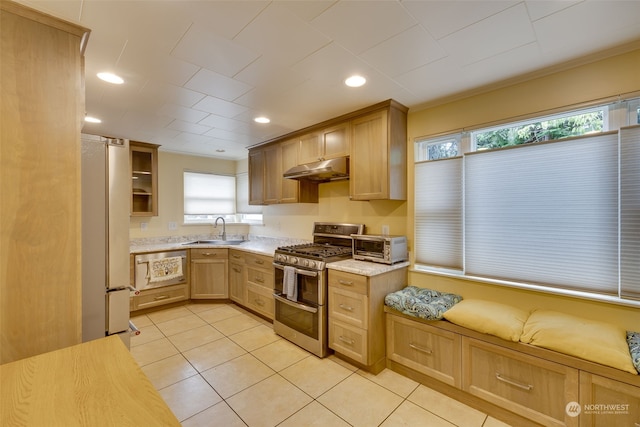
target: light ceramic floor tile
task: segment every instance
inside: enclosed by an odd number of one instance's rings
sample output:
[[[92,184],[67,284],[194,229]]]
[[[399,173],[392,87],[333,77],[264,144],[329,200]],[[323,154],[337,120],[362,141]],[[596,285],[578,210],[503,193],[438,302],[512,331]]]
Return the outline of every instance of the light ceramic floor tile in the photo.
[[[159,328],[152,323],[150,325],[143,327],[139,327],[140,333],[141,334],[137,335],[131,336],[130,345],[132,347],[147,343],[153,341],[160,339],[165,338],[165,335],[158,329]]]
[[[351,371],[336,363],[326,358],[321,359],[314,356],[310,356],[279,372],[282,376],[311,396],[316,398],[349,376],[353,374]]]
[[[138,315],[130,318],[131,322],[137,327],[140,328],[148,326],[153,325],[153,323],[149,317],[145,315]]]
[[[169,340],[182,352],[189,350],[219,339],[224,338],[223,334],[209,324],[205,324],[204,326],[194,328],[168,337]]]
[[[478,427],[482,425],[486,417],[485,414],[479,411],[427,387],[421,384],[408,398],[408,400],[437,415],[457,425],[472,427]]]
[[[370,380],[405,398],[408,396],[418,387],[419,383],[395,372],[389,369],[385,369],[376,375],[370,373],[362,370],[358,370],[357,373]]]
[[[273,329],[262,324],[259,325],[235,334],[229,336],[229,338],[248,351],[251,351],[281,339],[273,330]]]
[[[284,339],[282,339],[252,351],[252,354],[275,371],[279,371],[307,357],[311,357],[311,354],[297,346]]]
[[[336,363],[337,363],[353,372],[356,372],[359,368],[338,357],[333,354],[329,356],[328,357],[328,358]]]
[[[160,323],[156,325],[165,336],[169,336],[177,334],[198,327],[206,325],[207,323],[195,314],[190,314],[185,316]]]
[[[156,389],[161,389],[185,379],[198,374],[198,373],[188,361],[180,354],[175,355],[150,364],[146,365],[141,368],[150,380]]]
[[[213,367],[245,354],[246,351],[226,337],[201,346],[191,349],[183,353],[187,359],[200,373]]]
[[[265,380],[233,396],[226,400],[230,407],[251,427],[272,427],[283,421],[311,402],[311,398],[279,375],[273,375]]]
[[[186,305],[186,308],[193,312],[194,313],[200,313],[209,310],[225,306],[229,306],[229,304],[223,303],[210,303],[206,302],[208,303],[191,303]]]
[[[510,425],[506,423],[496,419],[490,416],[489,415],[483,425],[483,427],[511,427]]]
[[[297,412],[280,424],[277,427],[349,427],[349,424],[327,409],[315,401],[314,401]]]
[[[210,324],[227,336],[261,325],[259,322],[249,316],[242,314],[238,315],[240,316],[236,316],[213,323]]]
[[[136,346],[131,348],[130,352],[138,364],[138,365],[143,366],[163,359],[175,355],[179,353],[175,346],[166,338],[163,338],[158,340]]]
[[[183,427],[246,427],[246,425],[228,405],[224,402],[221,402],[189,418],[181,423]]]
[[[420,426],[437,427],[455,427],[455,425],[420,407],[408,401],[405,401],[379,426],[384,427],[416,427]]]
[[[207,322],[211,324],[226,319],[233,317],[242,315],[242,313],[228,306],[224,305],[224,306],[213,308],[212,309],[197,313],[197,315]]]
[[[246,354],[203,372],[202,375],[207,382],[225,399],[275,374],[273,370],[250,354]]]
[[[202,377],[196,375],[159,390],[160,394],[179,421],[182,421],[214,405],[222,400],[221,398]]]
[[[179,318],[185,316],[189,315],[193,313],[183,306],[178,306],[180,307],[175,307],[156,312],[150,313],[146,315],[156,324]]]
[[[352,375],[318,398],[318,402],[354,426],[360,426],[364,427],[377,426],[385,420],[401,403],[403,399],[394,393],[356,374]]]

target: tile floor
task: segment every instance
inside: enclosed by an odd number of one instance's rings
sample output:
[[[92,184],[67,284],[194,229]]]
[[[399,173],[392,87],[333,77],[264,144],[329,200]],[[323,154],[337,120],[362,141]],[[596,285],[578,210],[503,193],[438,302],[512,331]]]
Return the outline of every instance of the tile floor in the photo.
[[[361,370],[333,356],[321,359],[281,338],[273,332],[271,324],[233,304],[189,304],[134,317],[133,321],[142,333],[131,340],[131,353],[184,427],[207,426],[291,427],[312,426],[362,426],[507,427],[499,421],[387,369],[375,376]]]

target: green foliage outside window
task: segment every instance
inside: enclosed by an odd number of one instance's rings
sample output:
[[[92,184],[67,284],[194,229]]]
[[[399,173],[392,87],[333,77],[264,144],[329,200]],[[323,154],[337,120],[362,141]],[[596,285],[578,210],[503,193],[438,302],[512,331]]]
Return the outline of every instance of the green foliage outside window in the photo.
[[[604,126],[604,115],[603,111],[596,111],[568,117],[535,122],[516,126],[475,133],[476,148],[479,150],[499,148],[509,146],[519,145],[583,135],[588,133],[601,132]]]

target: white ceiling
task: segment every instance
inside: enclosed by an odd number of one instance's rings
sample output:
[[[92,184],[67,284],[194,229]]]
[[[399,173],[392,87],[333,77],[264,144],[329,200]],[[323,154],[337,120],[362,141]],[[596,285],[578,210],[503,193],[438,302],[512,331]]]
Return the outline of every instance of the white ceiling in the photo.
[[[412,108],[439,99],[640,39],[640,1],[480,1],[434,1],[420,0],[335,1],[327,0],[259,1],[177,0],[169,1],[65,0],[19,0],[25,4],[92,29],[86,53],[86,114],[103,119],[101,125],[86,124],[82,132],[133,139],[162,145],[161,150],[229,159],[246,159],[246,147],[390,98]],[[111,85],[96,78],[99,71],[114,71],[126,80],[122,86]],[[368,80],[364,88],[347,88],[342,81],[353,73],[363,74]],[[252,121],[258,114],[271,117],[271,124],[259,125]]]

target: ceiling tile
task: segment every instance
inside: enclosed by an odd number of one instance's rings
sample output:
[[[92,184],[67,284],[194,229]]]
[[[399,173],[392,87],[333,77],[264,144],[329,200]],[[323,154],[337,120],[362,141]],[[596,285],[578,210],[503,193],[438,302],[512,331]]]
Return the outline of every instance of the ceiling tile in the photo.
[[[211,96],[207,96],[192,107],[195,109],[204,111],[225,117],[232,118],[247,110],[247,108],[243,106],[217,98]]]
[[[568,0],[562,1],[550,1],[528,0],[525,2],[532,22],[572,6],[585,0],[576,0],[572,1]]]
[[[206,95],[195,91],[178,86],[169,84],[155,80],[151,80],[140,90],[140,96],[157,99],[161,103],[170,103],[186,107],[191,107],[206,97]]]
[[[172,56],[229,77],[233,77],[237,73],[260,56],[258,54],[228,39],[210,32],[203,26],[193,25],[187,32],[172,52]]]
[[[273,2],[264,10],[233,39],[235,41],[266,56],[272,61],[287,66],[292,64],[312,53],[324,45],[330,42],[329,38],[324,35],[277,2]]]
[[[222,75],[206,69],[200,69],[183,87],[229,101],[232,101],[252,89],[250,85],[244,83]]]
[[[157,110],[158,114],[170,117],[187,122],[192,123],[197,123],[209,115],[208,113],[201,111],[196,110],[173,104],[165,104]]]
[[[455,1],[445,0],[435,1],[413,0],[403,0],[402,4],[412,15],[416,19],[432,34],[434,38],[439,39],[462,29],[498,13],[518,3],[517,1]]]
[[[166,127],[169,129],[178,130],[184,132],[192,134],[201,135],[210,130],[210,127],[184,121],[180,120],[174,120]]]
[[[382,72],[393,77],[424,65],[446,56],[446,53],[426,30],[418,24],[409,29],[387,40],[364,52],[359,56]],[[408,56],[407,52],[412,52]]]
[[[337,3],[313,20],[312,25],[355,54],[359,54],[385,40],[406,30],[417,23],[398,2],[384,1],[342,1]]]
[[[455,60],[461,65],[466,65],[510,50],[535,41],[535,35],[527,13],[526,7],[521,3],[492,16],[449,35],[439,40],[440,44],[447,52]]]
[[[246,0],[239,1],[235,0],[219,0],[213,1],[191,0],[182,0],[172,2],[180,6],[180,12],[192,22],[228,39],[232,39],[244,28],[264,9],[268,6],[269,2],[262,0],[258,0],[254,1]]]

